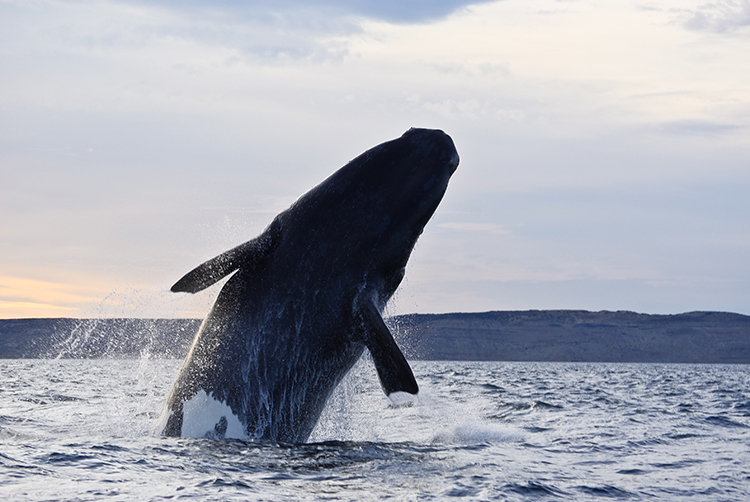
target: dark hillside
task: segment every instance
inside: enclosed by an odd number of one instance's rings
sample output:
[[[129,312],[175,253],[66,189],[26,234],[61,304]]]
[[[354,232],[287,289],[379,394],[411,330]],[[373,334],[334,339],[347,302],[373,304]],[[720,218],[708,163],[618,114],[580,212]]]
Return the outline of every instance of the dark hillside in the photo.
[[[736,363],[750,364],[750,316],[717,312],[695,312],[673,315],[652,315],[629,312],[550,310],[546,311],[496,311],[480,313],[414,314],[393,317],[387,320],[406,356],[411,359],[455,360],[623,362]],[[197,319],[0,319],[0,358],[70,357],[75,358],[134,358],[143,356],[177,358],[184,357],[200,324]]]

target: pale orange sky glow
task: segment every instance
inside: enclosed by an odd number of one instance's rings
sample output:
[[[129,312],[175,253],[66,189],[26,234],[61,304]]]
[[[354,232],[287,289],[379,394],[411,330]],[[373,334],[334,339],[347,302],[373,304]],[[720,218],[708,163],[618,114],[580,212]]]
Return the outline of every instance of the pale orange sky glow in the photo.
[[[86,286],[74,283],[59,283],[23,278],[3,276],[0,279],[0,318],[55,317],[77,317],[82,315],[84,307],[102,301],[104,291],[95,285]],[[82,279],[78,277],[73,280]]]

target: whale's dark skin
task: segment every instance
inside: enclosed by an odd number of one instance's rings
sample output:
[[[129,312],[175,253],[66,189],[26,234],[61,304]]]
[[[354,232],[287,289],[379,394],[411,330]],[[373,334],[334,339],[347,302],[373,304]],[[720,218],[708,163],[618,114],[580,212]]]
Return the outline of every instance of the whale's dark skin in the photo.
[[[440,130],[410,129],[399,138],[374,147],[348,163],[277,216],[261,235],[197,267],[174,285],[171,291],[196,293],[234,272],[222,289],[210,313],[203,322],[166,403],[167,419],[163,435],[182,436],[183,404],[201,391],[232,409],[249,438],[294,443],[307,441],[332,391],[368,347],[385,393],[418,393],[418,386],[409,366],[381,317],[382,311],[404,277],[406,263],[420,234],[441,200],[459,160],[452,139]],[[223,416],[209,436],[224,436],[227,420]]]

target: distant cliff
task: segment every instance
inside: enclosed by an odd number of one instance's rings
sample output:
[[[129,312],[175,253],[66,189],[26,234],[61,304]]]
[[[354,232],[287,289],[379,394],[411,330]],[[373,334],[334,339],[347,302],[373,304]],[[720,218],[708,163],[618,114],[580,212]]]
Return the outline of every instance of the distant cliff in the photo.
[[[144,356],[168,358],[184,358],[201,321],[196,319],[81,319],[59,318],[39,318],[37,319],[20,319],[0,320],[0,358],[138,358]]]
[[[750,363],[750,316],[717,312],[695,312],[673,315],[650,315],[624,311],[613,312],[605,311],[597,312],[562,310],[502,311],[432,315],[428,314],[414,314],[394,318],[395,329],[406,354],[412,358],[444,360],[557,361],[604,362]]]
[[[651,315],[629,312],[547,310],[543,311],[497,311],[480,313],[414,314],[393,317],[387,320],[407,358],[432,360],[634,362],[750,363],[750,316],[717,312],[695,312],[673,315]],[[197,319],[0,319],[0,358],[35,358],[44,357],[87,358],[184,357],[200,324]]]

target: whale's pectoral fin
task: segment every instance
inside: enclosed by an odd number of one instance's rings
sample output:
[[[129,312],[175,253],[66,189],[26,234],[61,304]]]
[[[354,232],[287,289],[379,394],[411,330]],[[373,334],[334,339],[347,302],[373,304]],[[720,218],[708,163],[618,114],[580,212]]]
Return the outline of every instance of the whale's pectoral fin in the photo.
[[[412,394],[418,394],[419,388],[411,369],[408,363],[393,338],[380,313],[371,300],[362,298],[357,304],[357,310],[362,323],[363,334],[365,343],[371,353],[383,390],[387,396],[395,392],[406,392]]]
[[[281,231],[281,227],[277,217],[261,235],[254,239],[238,246],[200,265],[188,273],[172,286],[171,292],[183,292],[196,293],[214,284],[239,268],[251,270],[258,266],[273,250],[277,245]]]

